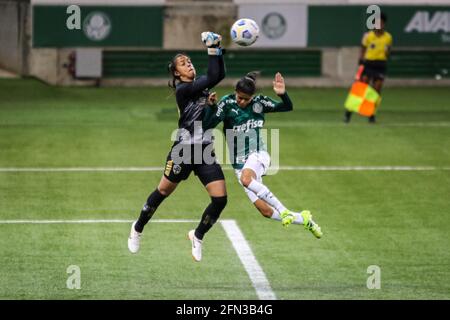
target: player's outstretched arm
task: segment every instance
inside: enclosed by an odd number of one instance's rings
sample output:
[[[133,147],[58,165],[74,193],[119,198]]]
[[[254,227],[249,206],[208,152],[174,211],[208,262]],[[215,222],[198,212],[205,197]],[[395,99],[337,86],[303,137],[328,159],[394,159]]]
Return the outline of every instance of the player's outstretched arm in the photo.
[[[273,84],[273,89],[276,94],[280,96],[284,94],[285,94],[286,90],[285,87],[285,83],[284,79],[280,73],[278,72],[277,72],[274,79]]]
[[[201,37],[203,42],[207,48],[207,51],[209,56],[209,60],[207,76],[208,80],[211,82],[209,88],[211,88],[217,84],[225,78],[225,69],[223,57],[224,50],[221,48],[221,44],[222,36],[213,32],[208,31],[206,32],[202,32]],[[218,64],[218,70],[215,70],[215,68],[210,68],[211,62]]]
[[[276,94],[280,97],[282,101],[280,102],[267,97],[262,98],[267,101],[263,103],[264,107],[263,109],[265,113],[274,112],[284,112],[293,110],[293,105],[287,93],[284,79],[282,75],[278,72],[275,76],[273,83],[273,89]]]
[[[208,65],[207,74],[199,77],[190,83],[183,83],[183,87],[179,88],[177,94],[184,96],[190,96],[201,93],[204,89],[211,89],[221,81],[225,76],[225,70],[222,53],[222,50],[220,46],[221,36],[210,31],[201,33],[201,41],[207,46],[208,54]]]

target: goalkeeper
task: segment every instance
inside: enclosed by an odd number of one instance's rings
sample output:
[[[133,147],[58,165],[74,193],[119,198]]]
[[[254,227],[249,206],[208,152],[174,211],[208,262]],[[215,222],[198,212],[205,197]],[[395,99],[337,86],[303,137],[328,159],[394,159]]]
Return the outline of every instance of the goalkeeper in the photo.
[[[282,225],[287,226],[293,223],[302,225],[309,230],[319,239],[322,235],[321,229],[312,219],[310,212],[305,210],[299,213],[288,210],[263,183],[262,178],[268,170],[270,163],[270,156],[266,150],[266,146],[260,134],[260,129],[264,126],[265,113],[291,111],[293,106],[285,88],[285,83],[281,74],[277,73],[273,82],[273,89],[282,101],[276,101],[266,96],[260,95],[255,95],[256,87],[256,72],[248,74],[237,82],[234,94],[226,95],[216,104],[216,98],[215,93],[211,94],[209,101],[211,105],[207,110],[203,119],[204,129],[213,128],[223,120],[223,129],[230,152],[230,156],[235,173],[250,200],[263,216],[278,221],[282,221]]]
[[[188,234],[192,247],[192,256],[195,261],[200,261],[202,257],[202,243],[204,235],[208,232],[219,217],[227,202],[227,197],[224,177],[221,167],[215,160],[215,155],[211,153],[212,161],[204,161],[203,150],[212,149],[212,141],[201,132],[201,124],[202,118],[209,94],[209,90],[219,83],[225,76],[225,67],[220,44],[221,36],[212,32],[202,32],[202,40],[208,48],[208,69],[206,75],[196,77],[196,71],[189,57],[184,54],[176,54],[168,66],[173,81],[168,85],[174,89],[179,113],[177,139],[167,157],[164,173],[156,189],[151,193],[142,209],[138,220],[132,224],[128,243],[129,250],[133,253],[139,252],[140,240],[144,227],[149,221],[158,207],[176,188],[181,181],[187,179],[192,171],[197,175],[212,200],[204,211],[200,222],[195,230],[191,230]],[[200,162],[197,158],[200,149]],[[189,153],[186,162],[184,156]],[[178,161],[181,155],[182,161]]]

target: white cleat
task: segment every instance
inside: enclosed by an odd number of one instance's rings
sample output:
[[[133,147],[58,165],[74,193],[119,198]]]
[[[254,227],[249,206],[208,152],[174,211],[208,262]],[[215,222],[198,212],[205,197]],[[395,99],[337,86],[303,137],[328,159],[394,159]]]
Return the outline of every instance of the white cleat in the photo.
[[[131,228],[130,235],[128,239],[128,247],[130,252],[132,253],[136,253],[139,251],[140,245],[140,240],[142,233],[135,231],[135,227],[136,221],[132,224]]]
[[[194,260],[198,262],[201,261],[202,257],[202,240],[198,239],[195,235],[195,230],[191,230],[188,234],[188,237],[191,242],[192,246],[192,256]]]

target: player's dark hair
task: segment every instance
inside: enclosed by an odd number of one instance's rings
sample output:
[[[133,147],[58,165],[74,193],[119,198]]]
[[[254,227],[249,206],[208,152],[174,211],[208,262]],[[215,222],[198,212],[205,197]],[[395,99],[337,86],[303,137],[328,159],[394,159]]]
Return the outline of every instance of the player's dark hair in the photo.
[[[189,57],[187,54],[183,53],[177,53],[168,64],[168,72],[171,74],[172,78],[173,79],[168,82],[168,86],[173,89],[177,88],[176,87],[177,82],[181,81],[179,76],[177,76],[175,75],[177,59],[182,56],[185,56],[189,58]]]
[[[256,71],[252,71],[238,81],[236,85],[235,90],[249,95],[253,95],[255,93],[256,89],[256,79],[259,74],[260,73]]]
[[[387,17],[385,13],[383,11],[380,15],[380,19],[384,22],[386,23],[387,21]]]

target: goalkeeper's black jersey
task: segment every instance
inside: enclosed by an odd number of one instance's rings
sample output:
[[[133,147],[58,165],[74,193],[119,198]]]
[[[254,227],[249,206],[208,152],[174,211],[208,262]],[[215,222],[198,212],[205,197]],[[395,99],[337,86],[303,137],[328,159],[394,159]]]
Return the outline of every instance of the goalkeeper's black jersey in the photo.
[[[225,77],[225,70],[223,56],[214,56],[210,55],[208,59],[208,68],[207,75],[200,76],[192,82],[180,82],[176,87],[176,99],[179,111],[178,132],[177,141],[186,144],[207,144],[211,143],[211,139],[207,137],[203,138],[202,120],[205,106],[206,106],[209,93],[209,89],[211,89]]]

